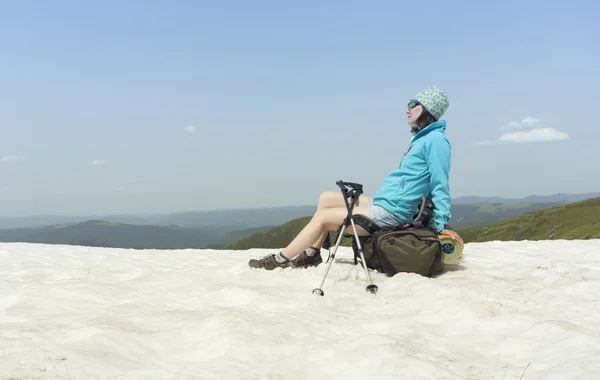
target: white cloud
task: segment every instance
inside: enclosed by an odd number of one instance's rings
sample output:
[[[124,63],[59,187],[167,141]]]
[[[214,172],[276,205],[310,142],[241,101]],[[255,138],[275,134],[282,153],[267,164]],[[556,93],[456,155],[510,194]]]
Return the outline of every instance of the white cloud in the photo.
[[[197,128],[195,126],[191,125],[188,125],[184,127],[184,130],[188,133],[192,133],[196,132]]]
[[[0,157],[0,163],[4,163],[12,161],[15,161],[19,159],[19,157],[15,156],[2,156],[4,157]]]
[[[526,116],[520,121],[512,121],[500,128],[504,133],[495,141],[486,140],[473,144],[476,146],[481,146],[492,145],[496,143],[525,143],[544,142],[563,141],[569,138],[568,134],[560,131],[554,128],[537,126],[541,123],[541,120],[530,116]]]
[[[97,166],[101,166],[104,165],[104,161],[102,160],[98,160],[96,159],[91,161],[91,165]]]
[[[543,142],[559,141],[568,140],[568,134],[558,131],[553,128],[537,128],[526,131],[522,131],[509,133],[502,135],[499,139],[499,141],[514,143]]]
[[[519,122],[515,121],[513,121],[502,127],[502,129],[508,130],[523,129],[528,129],[539,123],[540,123],[540,119],[533,118],[533,117],[528,116],[524,118]]]
[[[541,121],[538,119],[537,119],[530,117],[526,117],[522,120],[521,124],[524,125],[530,126],[531,125],[537,124]]]

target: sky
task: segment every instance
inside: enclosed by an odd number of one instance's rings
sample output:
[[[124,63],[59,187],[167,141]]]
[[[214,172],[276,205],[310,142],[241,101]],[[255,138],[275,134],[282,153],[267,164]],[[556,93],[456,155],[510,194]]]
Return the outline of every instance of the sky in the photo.
[[[600,30],[595,19],[600,6],[592,0],[557,3],[543,1],[471,2],[429,1],[425,3],[338,1],[319,2],[235,1],[113,1],[24,1],[5,3],[0,14],[0,215],[15,216],[46,214],[146,213],[315,204],[322,190],[336,190],[337,179],[362,183],[368,196],[374,194],[388,172],[396,168],[411,139],[405,107],[412,96],[429,85],[436,85],[447,93],[451,104],[444,117],[452,150],[450,185],[452,197],[469,195],[519,197],[536,194],[599,192],[597,149],[600,131],[595,122],[600,81]]]

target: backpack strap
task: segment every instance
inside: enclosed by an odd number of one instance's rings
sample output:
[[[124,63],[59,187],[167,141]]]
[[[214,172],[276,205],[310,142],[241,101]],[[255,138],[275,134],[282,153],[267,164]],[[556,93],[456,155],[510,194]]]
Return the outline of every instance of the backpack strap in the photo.
[[[434,209],[434,205],[432,201],[426,197],[422,197],[421,201],[417,208],[417,213],[414,215],[412,223],[415,227],[419,227],[428,226],[430,221],[433,216]]]
[[[373,220],[366,216],[361,214],[353,214],[352,218],[355,224],[361,227],[371,235],[375,232],[379,231],[381,228],[380,226],[376,224]]]

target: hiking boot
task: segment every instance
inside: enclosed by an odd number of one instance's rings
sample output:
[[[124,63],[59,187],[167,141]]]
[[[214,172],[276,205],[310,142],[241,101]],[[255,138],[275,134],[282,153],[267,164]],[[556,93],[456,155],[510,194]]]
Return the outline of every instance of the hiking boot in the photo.
[[[313,266],[315,267],[322,263],[322,259],[320,251],[315,252],[311,257],[304,251],[298,255],[294,258],[290,260],[291,266],[295,268],[305,268]]]
[[[271,255],[264,256],[257,259],[251,259],[248,263],[249,266],[253,268],[259,268],[268,270],[272,270],[278,268],[285,268],[289,266],[290,262],[289,260],[281,263],[276,260],[276,254],[269,254]]]

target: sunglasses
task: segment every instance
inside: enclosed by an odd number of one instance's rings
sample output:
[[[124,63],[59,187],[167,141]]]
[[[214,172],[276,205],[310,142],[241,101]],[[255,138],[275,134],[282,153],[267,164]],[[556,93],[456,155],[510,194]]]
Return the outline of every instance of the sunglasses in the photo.
[[[420,103],[415,101],[411,101],[407,106],[408,110],[412,110],[414,108],[419,105],[421,105]]]

